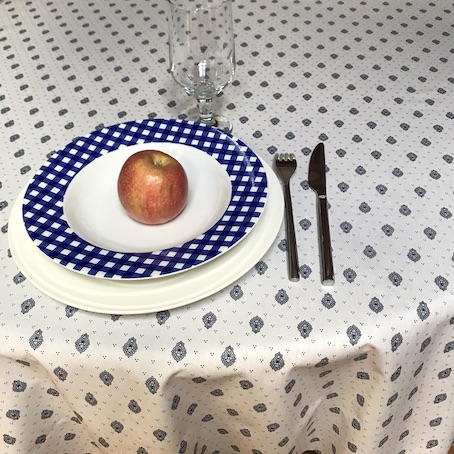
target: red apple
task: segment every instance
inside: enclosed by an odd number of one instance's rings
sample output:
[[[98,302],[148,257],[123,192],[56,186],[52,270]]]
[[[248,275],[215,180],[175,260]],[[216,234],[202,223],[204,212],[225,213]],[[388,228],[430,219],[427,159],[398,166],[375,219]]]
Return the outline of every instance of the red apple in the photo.
[[[163,152],[156,150],[143,150],[131,155],[122,166],[117,183],[118,194],[121,204],[130,217],[144,224],[162,224],[171,220],[181,213],[186,204],[188,196],[188,182],[186,173],[180,162],[173,157]]]

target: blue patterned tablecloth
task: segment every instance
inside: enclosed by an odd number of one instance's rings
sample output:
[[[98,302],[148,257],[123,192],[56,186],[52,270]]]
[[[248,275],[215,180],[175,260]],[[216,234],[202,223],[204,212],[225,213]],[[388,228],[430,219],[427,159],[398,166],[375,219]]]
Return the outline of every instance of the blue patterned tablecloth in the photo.
[[[454,268],[454,4],[452,0],[341,1],[321,0],[234,1],[237,62],[235,80],[216,101],[216,108],[234,121],[234,134],[271,165],[276,152],[294,152],[299,163],[292,185],[301,279],[294,284],[287,277],[284,228],[267,253],[250,271],[228,287],[201,301],[173,310],[130,316],[94,314],[57,302],[35,288],[19,270],[9,249],[8,222],[13,203],[22,189],[51,153],[78,137],[107,125],[149,118],[184,118],[194,104],[168,73],[166,6],[165,0],[115,0],[67,1],[7,0],[0,3],[0,283],[0,404],[1,452],[10,453],[299,453],[309,449],[322,453],[446,454],[454,436]],[[331,288],[320,285],[315,196],[307,184],[308,155],[319,141],[325,144],[336,284]]]

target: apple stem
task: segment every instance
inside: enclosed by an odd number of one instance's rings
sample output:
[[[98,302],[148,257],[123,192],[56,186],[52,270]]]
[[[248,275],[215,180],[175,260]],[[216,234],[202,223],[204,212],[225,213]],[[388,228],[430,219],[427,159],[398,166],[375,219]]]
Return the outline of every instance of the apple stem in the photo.
[[[217,126],[217,123],[213,113],[212,98],[203,98],[201,99],[197,99],[197,103],[199,112],[199,117],[198,121],[201,123],[206,124],[213,126]]]

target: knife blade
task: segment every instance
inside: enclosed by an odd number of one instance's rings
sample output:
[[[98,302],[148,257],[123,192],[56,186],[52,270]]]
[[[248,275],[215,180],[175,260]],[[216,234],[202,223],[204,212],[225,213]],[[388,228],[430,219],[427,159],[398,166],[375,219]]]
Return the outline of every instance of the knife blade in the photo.
[[[319,142],[312,153],[309,164],[308,180],[309,186],[313,189],[317,196],[317,205],[318,227],[319,244],[321,267],[321,280],[323,285],[334,286],[334,269],[333,264],[331,242],[328,212],[328,203],[326,187],[326,170],[324,144]]]

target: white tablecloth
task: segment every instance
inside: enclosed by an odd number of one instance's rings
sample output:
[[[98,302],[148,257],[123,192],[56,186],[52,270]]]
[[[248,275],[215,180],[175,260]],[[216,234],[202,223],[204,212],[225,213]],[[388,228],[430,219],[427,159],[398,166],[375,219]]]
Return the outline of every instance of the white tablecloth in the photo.
[[[269,165],[277,152],[294,152],[299,168],[291,180],[301,276],[299,283],[287,279],[284,228],[262,260],[232,285],[202,300],[181,308],[144,315],[120,316],[91,313],[57,302],[38,290],[22,275],[9,251],[8,220],[15,198],[49,155],[77,137],[106,125],[148,118],[182,118],[194,104],[168,73],[166,6],[164,0],[8,1],[0,3],[0,218],[0,362],[0,424],[3,440],[0,452],[83,453],[301,453],[308,448],[321,453],[446,453],[453,439],[454,262],[454,3],[450,0],[379,1],[277,0],[270,2],[234,1],[237,65],[235,80],[216,101],[216,108],[234,121],[234,136],[246,143]],[[306,183],[309,154],[318,142],[325,143],[336,284],[331,288],[320,285],[315,196]]]

